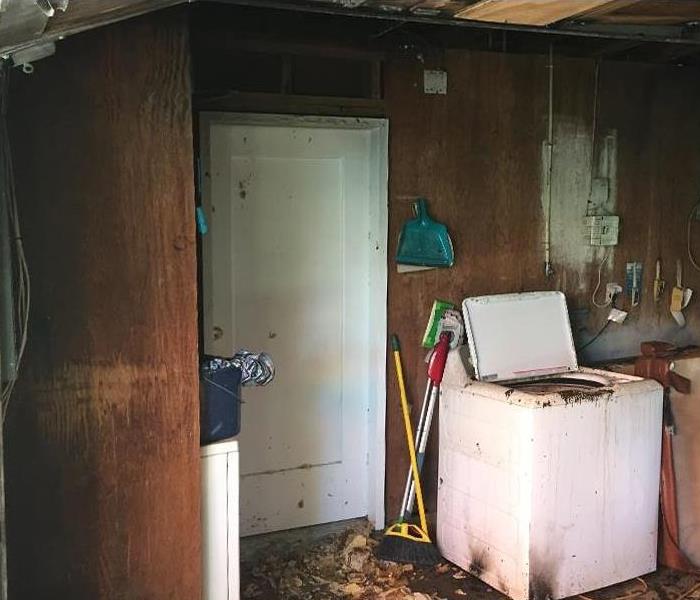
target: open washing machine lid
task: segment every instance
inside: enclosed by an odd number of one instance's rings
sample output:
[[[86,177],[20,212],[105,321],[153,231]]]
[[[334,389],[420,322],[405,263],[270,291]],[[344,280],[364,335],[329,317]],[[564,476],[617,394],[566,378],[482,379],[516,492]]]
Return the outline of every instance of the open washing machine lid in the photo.
[[[548,291],[473,297],[463,300],[463,311],[469,347],[477,380],[496,382],[537,377],[579,370],[564,294]]]

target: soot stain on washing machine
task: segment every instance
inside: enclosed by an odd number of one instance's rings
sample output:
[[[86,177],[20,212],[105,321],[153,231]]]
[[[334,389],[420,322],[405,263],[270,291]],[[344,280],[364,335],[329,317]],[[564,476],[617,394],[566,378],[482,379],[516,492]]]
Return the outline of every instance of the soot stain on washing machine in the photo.
[[[487,563],[485,553],[483,549],[479,549],[474,552],[471,552],[471,558],[469,562],[468,568],[468,572],[478,578],[487,570]]]
[[[529,583],[529,600],[551,600],[554,598],[552,585],[549,574],[541,573],[530,574]]]

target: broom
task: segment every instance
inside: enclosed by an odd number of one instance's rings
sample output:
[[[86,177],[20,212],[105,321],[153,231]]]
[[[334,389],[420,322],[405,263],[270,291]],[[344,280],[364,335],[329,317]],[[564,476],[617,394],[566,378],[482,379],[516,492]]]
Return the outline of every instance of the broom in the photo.
[[[413,440],[413,435],[408,406],[401,363],[399,342],[396,335],[392,335],[392,349],[394,357],[400,393],[402,410],[414,484],[420,520],[420,526],[415,524],[403,522],[401,519],[387,529],[376,553],[380,559],[396,562],[407,563],[430,566],[437,564],[441,559],[428,534],[428,530],[422,491]]]

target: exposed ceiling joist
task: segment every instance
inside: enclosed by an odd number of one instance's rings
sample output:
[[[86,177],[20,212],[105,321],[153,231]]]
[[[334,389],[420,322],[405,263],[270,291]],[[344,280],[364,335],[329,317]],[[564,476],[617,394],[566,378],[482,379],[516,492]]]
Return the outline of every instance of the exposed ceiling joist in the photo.
[[[540,26],[547,26],[564,20],[581,17],[590,13],[602,14],[633,3],[640,0],[578,0],[574,1],[550,0],[482,0],[456,13],[455,17],[470,20]]]
[[[498,30],[582,38],[604,38],[612,40],[632,40],[640,44],[650,42],[695,46],[700,45],[700,28],[694,26],[700,21],[700,0],[208,0],[222,3],[307,12],[314,12],[376,19],[400,24],[449,25],[472,29]],[[0,0],[0,55],[7,55],[35,45],[49,43],[75,33],[174,5],[198,0]],[[61,8],[68,1],[65,13],[58,11],[52,16],[40,15],[34,23],[25,22],[23,31],[12,28],[22,23],[1,10],[13,4],[36,8],[38,2]],[[618,53],[613,52],[603,51],[600,56]],[[623,42],[622,51],[630,50]]]
[[[564,22],[558,26],[557,31],[567,31],[575,33],[595,33],[601,36],[623,36],[629,39],[636,39],[652,41],[674,41],[691,43],[696,40],[696,35],[685,33],[683,25],[638,25],[616,24],[582,21]]]

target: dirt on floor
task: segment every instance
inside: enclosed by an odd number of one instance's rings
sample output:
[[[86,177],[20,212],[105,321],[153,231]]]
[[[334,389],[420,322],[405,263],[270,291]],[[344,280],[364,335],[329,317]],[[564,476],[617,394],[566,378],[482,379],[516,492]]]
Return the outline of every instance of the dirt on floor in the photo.
[[[374,553],[381,537],[372,532],[369,524],[360,523],[310,544],[302,541],[289,545],[272,543],[256,557],[243,562],[241,569],[241,593],[243,600],[471,600],[501,600],[507,597],[447,561],[432,567],[421,567],[378,560]],[[646,577],[577,597],[582,600],[700,600],[700,576],[684,574],[668,570],[661,570]]]

